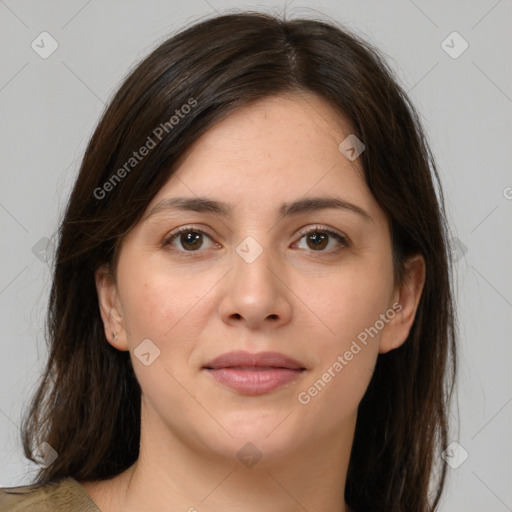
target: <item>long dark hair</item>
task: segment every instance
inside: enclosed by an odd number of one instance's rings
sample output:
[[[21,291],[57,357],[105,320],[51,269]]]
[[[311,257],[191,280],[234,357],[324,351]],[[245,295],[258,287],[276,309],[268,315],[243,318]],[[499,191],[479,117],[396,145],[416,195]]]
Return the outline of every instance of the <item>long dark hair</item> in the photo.
[[[105,339],[93,272],[105,263],[115,268],[119,245],[124,235],[139,221],[148,204],[178,166],[186,149],[212,126],[244,104],[284,92],[312,92],[328,101],[350,124],[355,135],[367,146],[359,159],[369,189],[390,220],[397,282],[404,278],[404,263],[410,255],[421,254],[426,262],[426,279],[415,320],[407,340],[400,348],[379,356],[375,371],[359,410],[346,484],[346,502],[357,511],[422,512],[436,510],[445,481],[445,464],[438,465],[440,452],[447,444],[448,410],[456,369],[456,333],[445,207],[438,172],[415,109],[380,52],[357,35],[332,22],[310,19],[285,19],[255,11],[224,14],[194,24],[161,44],[130,73],[107,107],[89,143],[60,227],[47,320],[49,355],[45,371],[23,423],[23,443],[26,456],[33,460],[32,451],[44,440],[60,454],[53,464],[40,470],[34,483],[42,483],[68,476],[81,480],[104,479],[117,475],[135,462],[139,451],[141,391],[131,365],[129,353],[116,350]],[[131,160],[141,147],[150,145],[155,143],[144,158]]]

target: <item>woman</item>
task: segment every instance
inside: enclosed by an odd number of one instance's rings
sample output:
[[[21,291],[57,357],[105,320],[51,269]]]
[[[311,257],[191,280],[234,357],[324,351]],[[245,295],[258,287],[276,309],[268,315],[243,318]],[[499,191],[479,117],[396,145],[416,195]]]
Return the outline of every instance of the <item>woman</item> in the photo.
[[[4,490],[0,510],[13,510],[154,511],[270,510],[276,511],[428,512],[436,509],[446,480],[439,455],[447,443],[447,411],[455,373],[455,324],[443,200],[435,164],[415,111],[378,50],[345,29],[319,20],[283,20],[260,12],[223,15],[198,23],[161,44],[129,75],[106,110],[88,146],[60,230],[48,316],[50,352],[44,377],[28,411],[23,432],[25,454],[42,466],[34,485]]]

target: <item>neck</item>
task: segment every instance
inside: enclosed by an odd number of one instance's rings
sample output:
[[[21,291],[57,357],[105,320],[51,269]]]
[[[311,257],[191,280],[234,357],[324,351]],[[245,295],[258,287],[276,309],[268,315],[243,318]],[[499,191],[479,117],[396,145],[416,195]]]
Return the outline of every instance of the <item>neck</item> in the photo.
[[[308,510],[327,512],[350,512],[344,502],[344,489],[355,423],[355,418],[343,430],[330,438],[298,447],[280,455],[262,454],[262,458],[252,466],[243,464],[237,457],[219,457],[173,436],[164,427],[158,434],[153,423],[151,430],[142,428],[139,458],[136,463],[118,477],[118,495],[104,511],[111,510],[159,512],[181,510],[189,512],[216,512],[223,509],[243,510],[249,512],[265,510],[269,512],[301,512]]]

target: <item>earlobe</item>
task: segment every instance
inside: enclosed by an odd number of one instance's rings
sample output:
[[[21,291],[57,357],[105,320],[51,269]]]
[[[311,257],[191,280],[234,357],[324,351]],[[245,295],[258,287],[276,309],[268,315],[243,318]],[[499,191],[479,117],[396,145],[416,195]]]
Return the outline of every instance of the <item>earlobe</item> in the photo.
[[[419,255],[415,255],[407,260],[405,264],[405,277],[402,285],[395,293],[393,308],[397,313],[383,331],[379,347],[379,353],[385,353],[402,345],[406,340],[413,325],[423,290],[426,276],[426,266],[423,256]]]
[[[118,296],[117,286],[108,266],[104,265],[95,271],[95,280],[101,317],[103,322],[106,339],[111,345],[120,350],[128,350],[123,318]]]

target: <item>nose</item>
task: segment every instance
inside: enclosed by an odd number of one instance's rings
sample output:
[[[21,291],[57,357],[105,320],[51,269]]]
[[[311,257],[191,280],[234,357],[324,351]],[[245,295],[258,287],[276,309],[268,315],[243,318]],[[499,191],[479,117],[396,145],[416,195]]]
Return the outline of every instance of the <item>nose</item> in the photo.
[[[223,281],[222,298],[220,306],[220,313],[224,322],[233,325],[245,324],[247,328],[253,330],[282,327],[290,321],[292,313],[292,292],[286,283],[286,273],[283,267],[272,254],[270,249],[264,248],[249,236],[245,242],[240,243],[233,255],[233,267]]]

